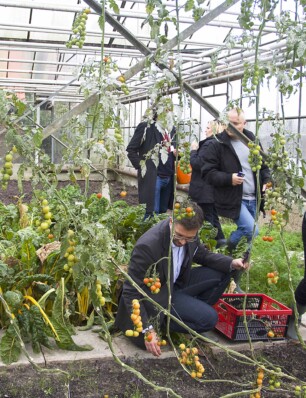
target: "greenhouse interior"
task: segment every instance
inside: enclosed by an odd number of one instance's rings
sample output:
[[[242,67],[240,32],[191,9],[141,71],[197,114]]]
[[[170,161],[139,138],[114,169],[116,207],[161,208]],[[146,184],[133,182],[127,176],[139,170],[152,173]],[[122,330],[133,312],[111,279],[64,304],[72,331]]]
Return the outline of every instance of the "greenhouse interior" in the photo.
[[[0,248],[0,363],[4,364],[6,384],[0,385],[0,398],[81,397],[104,398],[191,397],[306,397],[305,367],[306,307],[298,302],[296,290],[304,282],[303,300],[306,304],[304,265],[306,249],[305,199],[306,195],[306,0],[0,0],[0,213],[1,227]],[[218,238],[217,225],[205,221],[196,235],[207,250],[234,258],[243,258],[242,291],[237,283],[229,293],[260,296],[260,312],[252,300],[248,309],[248,299],[240,301],[242,337],[225,335],[232,341],[248,341],[252,353],[254,340],[265,341],[269,359],[275,361],[272,345],[285,341],[290,322],[295,322],[298,343],[284,348],[294,359],[291,364],[275,363],[226,345],[223,352],[232,369],[239,363],[236,375],[224,374],[204,351],[205,373],[197,354],[207,342],[189,327],[189,343],[179,333],[173,337],[167,324],[165,349],[160,331],[156,332],[160,348],[176,352],[161,373],[167,374],[170,366],[181,372],[182,384],[165,379],[152,381],[144,358],[140,364],[125,363],[112,344],[117,335],[116,316],[127,279],[140,298],[171,319],[170,308],[163,308],[157,294],[138,278],[135,283],[128,271],[140,238],[170,217],[170,224],[195,215],[190,187],[196,174],[192,164],[192,152],[214,147],[207,132],[214,122],[223,127],[212,135],[215,146],[222,145],[221,135],[226,133],[245,148],[255,183],[257,200],[250,240],[245,233],[234,249],[229,244],[239,220],[219,212],[223,239]],[[24,354],[33,369],[32,380],[38,373],[30,353],[44,353],[43,348],[76,351],[91,350],[74,342],[76,328],[92,333],[95,328],[115,359],[118,369],[112,369],[113,381],[98,380],[99,392],[81,389],[82,376],[76,384],[67,369],[47,373],[44,390],[39,383],[29,392],[20,395],[23,379],[19,374],[14,377],[15,391],[8,371]],[[156,182],[149,177],[151,166],[166,165],[170,151],[174,159],[170,200],[164,210],[156,206]],[[216,209],[218,186],[208,168],[228,162],[220,154],[212,161],[213,152],[202,159],[199,178],[214,189]],[[142,328],[141,316],[123,338],[130,339],[143,333],[148,352],[148,328]],[[163,139],[141,156],[141,146],[149,142],[151,127],[156,125]],[[136,163],[130,152],[139,128],[145,122]],[[155,256],[149,269],[159,285],[159,261]],[[230,118],[232,110],[245,121],[245,128],[240,129]],[[143,198],[150,194],[155,202],[154,212]],[[269,180],[262,181],[262,169],[269,169]],[[117,387],[113,379],[123,376],[122,369],[128,370]],[[184,245],[192,245],[193,237],[186,235]],[[229,201],[230,188],[226,187],[222,194]],[[156,292],[171,285],[168,279]],[[244,184],[232,177],[230,185]],[[258,335],[249,325],[255,320]],[[175,233],[172,229],[171,244],[175,246]],[[214,334],[225,333],[222,326]],[[135,303],[133,317],[139,309]],[[141,188],[142,180],[149,184]]]

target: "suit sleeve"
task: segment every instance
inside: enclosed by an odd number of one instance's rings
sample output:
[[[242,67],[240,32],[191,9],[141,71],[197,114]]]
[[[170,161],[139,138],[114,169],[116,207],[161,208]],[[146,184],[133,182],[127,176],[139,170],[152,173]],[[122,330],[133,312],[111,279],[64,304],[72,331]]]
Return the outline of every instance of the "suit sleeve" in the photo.
[[[139,150],[141,146],[145,130],[147,126],[147,122],[143,122],[138,125],[131,140],[128,145],[126,149],[127,153],[127,155],[132,164],[134,168],[138,170],[140,167],[140,161]]]
[[[227,273],[232,272],[231,271],[230,267],[233,260],[232,257],[217,253],[210,252],[203,244],[199,244],[196,252],[193,258],[193,262],[216,270],[225,273]]]
[[[150,267],[152,265],[157,262],[149,246],[145,244],[137,244],[134,248],[130,262],[129,266],[128,273],[135,283],[156,301],[161,298],[161,295],[166,294],[167,285],[162,286],[160,293],[154,297],[150,292],[149,288],[144,284],[143,279],[147,276],[146,274]],[[134,287],[128,282],[125,282],[123,291],[122,296],[125,302],[126,308],[130,308],[132,313],[132,300],[136,298],[136,299],[140,300],[140,313],[143,323],[143,327],[147,327],[150,319],[151,314],[147,311],[148,306],[143,304],[143,295]]]
[[[221,165],[221,158],[220,160],[221,152],[219,146],[224,144],[218,142],[214,140],[206,144],[201,145],[206,147],[203,148],[203,164],[201,168],[201,173],[205,180],[209,184],[217,187],[232,186],[232,173],[227,172],[223,171],[220,171]]]

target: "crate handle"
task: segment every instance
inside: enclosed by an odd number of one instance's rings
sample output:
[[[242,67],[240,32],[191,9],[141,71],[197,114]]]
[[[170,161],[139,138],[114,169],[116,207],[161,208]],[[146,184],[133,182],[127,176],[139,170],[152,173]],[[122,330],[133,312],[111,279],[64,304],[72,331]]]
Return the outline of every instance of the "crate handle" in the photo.
[[[227,311],[227,306],[225,304],[221,303],[219,303],[219,308],[220,308],[225,311]]]

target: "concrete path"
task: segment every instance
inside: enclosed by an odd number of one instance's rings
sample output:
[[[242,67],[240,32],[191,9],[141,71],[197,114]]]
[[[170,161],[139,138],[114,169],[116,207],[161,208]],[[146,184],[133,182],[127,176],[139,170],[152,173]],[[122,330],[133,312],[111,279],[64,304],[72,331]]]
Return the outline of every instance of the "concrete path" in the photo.
[[[43,348],[43,353],[38,354],[34,353],[29,345],[26,346],[29,354],[33,361],[37,364],[42,365],[54,362],[59,362],[76,361],[90,359],[112,359],[112,354],[107,343],[96,333],[91,330],[89,331],[77,331],[77,333],[73,338],[76,344],[81,345],[90,345],[94,348],[90,351],[67,351],[58,349],[55,345],[53,351],[47,348]],[[113,342],[115,353],[122,359],[136,356],[142,359],[157,359],[147,352],[136,348],[130,340],[124,336],[114,337]],[[219,339],[218,343],[237,351],[246,351],[250,348],[248,342],[234,342],[221,335],[217,332],[214,332]],[[282,340],[267,342],[260,341],[254,342],[255,349],[262,348],[267,345],[281,344],[285,344],[290,340]],[[159,360],[165,359],[169,357],[174,357],[175,355],[171,347],[163,347],[163,353]],[[300,330],[303,340],[306,341],[306,313],[302,318],[302,323]],[[16,366],[28,364],[28,360],[23,353],[18,362],[9,366]],[[210,347],[213,352],[217,352],[223,349],[211,343]],[[0,360],[0,368],[6,366]],[[0,331],[0,339],[4,332]]]

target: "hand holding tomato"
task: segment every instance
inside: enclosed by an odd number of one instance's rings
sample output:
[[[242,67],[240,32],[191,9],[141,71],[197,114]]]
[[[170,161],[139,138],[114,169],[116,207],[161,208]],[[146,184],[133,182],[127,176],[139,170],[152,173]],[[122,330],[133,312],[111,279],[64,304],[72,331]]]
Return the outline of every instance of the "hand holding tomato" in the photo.
[[[158,343],[159,339],[155,331],[154,330],[150,330],[150,334],[152,337],[153,338],[149,341],[145,340],[145,345],[148,352],[153,353],[151,354],[158,357],[160,356],[162,352],[160,346],[156,343]]]

